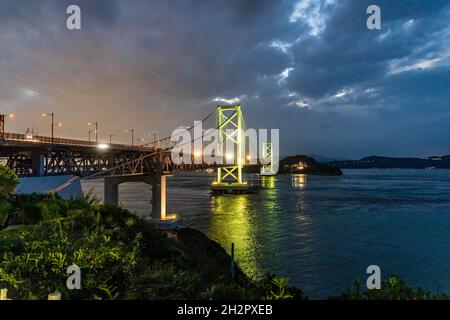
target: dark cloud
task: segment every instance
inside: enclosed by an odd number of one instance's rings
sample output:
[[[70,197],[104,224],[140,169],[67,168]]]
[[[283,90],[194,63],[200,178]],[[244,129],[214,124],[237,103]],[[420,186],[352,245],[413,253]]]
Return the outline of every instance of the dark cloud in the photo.
[[[450,153],[450,148],[443,137],[449,133],[445,124],[449,119],[449,82],[450,6],[447,1],[376,1],[382,9],[382,30],[371,31],[366,28],[366,7],[374,1],[281,1],[195,0],[153,1],[85,0],[12,1],[0,0],[0,105],[8,112],[17,112],[15,122],[9,124],[11,130],[23,131],[32,125],[45,135],[48,125],[39,115],[44,110],[54,111],[65,124],[60,134],[85,138],[88,130],[86,122],[96,120],[100,122],[103,136],[114,133],[125,142],[124,128],[135,127],[138,135],[147,137],[149,132],[157,131],[161,135],[170,133],[172,129],[201,118],[217,104],[216,98],[240,98],[245,111],[247,125],[252,127],[281,128],[282,153],[311,153],[351,157],[375,153],[396,155],[424,155],[428,153]],[[82,10],[82,31],[68,31],[65,27],[65,9],[70,4],[78,4]]]

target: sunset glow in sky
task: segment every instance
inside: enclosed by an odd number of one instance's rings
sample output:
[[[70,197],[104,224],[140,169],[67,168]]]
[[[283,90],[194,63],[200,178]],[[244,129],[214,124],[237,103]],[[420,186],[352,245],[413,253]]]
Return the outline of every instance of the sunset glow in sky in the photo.
[[[130,139],[124,128],[135,128],[137,136],[152,141],[151,131],[165,136],[181,125],[188,126],[201,119],[219,103],[241,103],[248,128],[280,128],[281,154],[315,154],[348,158],[358,158],[366,155],[419,156],[450,154],[450,1],[356,1],[323,0],[293,1],[181,0],[177,1],[61,0],[48,1],[0,0],[0,109],[2,113],[15,113],[15,118],[7,122],[7,131],[22,133],[33,126],[41,135],[49,135],[48,120],[39,116],[44,112],[55,112],[55,120],[65,125],[55,129],[55,136],[88,139],[88,121],[98,121],[100,140],[109,141],[109,134],[114,134],[117,141],[126,142]],[[69,31],[66,27],[66,7],[71,4],[79,5],[82,12],[82,31]],[[382,30],[368,30],[366,7],[375,3],[381,8]]]

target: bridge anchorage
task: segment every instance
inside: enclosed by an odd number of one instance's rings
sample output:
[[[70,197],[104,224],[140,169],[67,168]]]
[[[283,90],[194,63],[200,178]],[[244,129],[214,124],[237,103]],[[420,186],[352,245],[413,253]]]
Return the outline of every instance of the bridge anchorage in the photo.
[[[218,144],[219,156],[225,165],[217,165],[217,180],[211,184],[211,190],[212,194],[216,195],[229,193],[233,194],[254,193],[258,191],[257,187],[249,185],[247,181],[243,181],[242,171],[245,161],[244,157],[245,151],[244,121],[240,105],[219,106],[217,108],[217,126],[219,133],[219,139]]]

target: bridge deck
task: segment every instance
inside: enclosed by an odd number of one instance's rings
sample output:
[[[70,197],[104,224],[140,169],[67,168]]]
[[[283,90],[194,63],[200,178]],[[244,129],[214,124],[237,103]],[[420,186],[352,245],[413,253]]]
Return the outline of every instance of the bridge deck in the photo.
[[[30,137],[25,134],[11,133],[4,133],[4,139],[0,139],[0,147],[14,147],[37,148],[57,146],[62,147],[72,147],[95,148],[99,145],[94,141],[90,141],[71,139],[55,137],[53,138],[45,136],[37,136],[37,135]],[[136,151],[140,152],[145,151],[154,151],[154,147],[142,146],[133,146],[125,144],[107,144],[108,149],[114,149],[124,151]]]

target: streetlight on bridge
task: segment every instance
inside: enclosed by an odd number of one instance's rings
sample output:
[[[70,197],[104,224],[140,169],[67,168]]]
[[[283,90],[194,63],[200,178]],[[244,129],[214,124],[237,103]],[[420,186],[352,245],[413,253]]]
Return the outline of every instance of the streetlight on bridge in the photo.
[[[110,134],[109,137],[110,146],[112,143],[112,137],[116,136],[114,134]]]
[[[53,112],[51,113],[42,113],[43,118],[44,117],[48,117],[47,116],[51,117],[51,141],[53,144],[54,140],[54,127],[56,126],[61,127],[62,125],[62,123],[54,123],[54,114]]]
[[[125,132],[131,132],[131,146],[134,147],[134,128],[129,128],[131,129],[125,129]]]
[[[91,133],[95,132],[93,131],[95,130],[89,130],[88,141],[89,142],[91,142]]]
[[[139,147],[139,142],[143,143],[145,139],[143,138],[137,138],[137,144]]]
[[[98,143],[98,122],[89,122],[88,125],[91,126],[95,125],[95,142]]]
[[[14,114],[0,114],[0,139],[4,139],[5,129],[5,119],[8,118],[14,118]]]
[[[148,135],[153,137],[153,148],[156,148],[156,140],[157,134],[156,132],[152,132]]]

